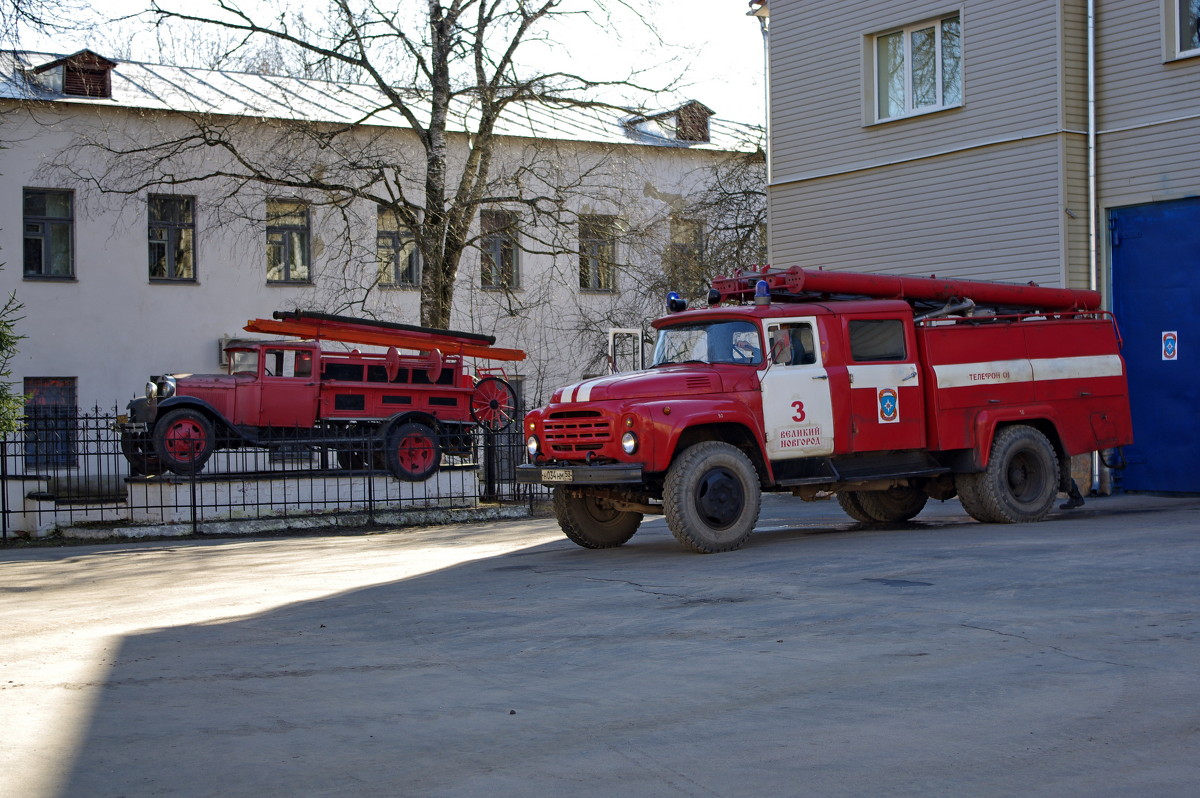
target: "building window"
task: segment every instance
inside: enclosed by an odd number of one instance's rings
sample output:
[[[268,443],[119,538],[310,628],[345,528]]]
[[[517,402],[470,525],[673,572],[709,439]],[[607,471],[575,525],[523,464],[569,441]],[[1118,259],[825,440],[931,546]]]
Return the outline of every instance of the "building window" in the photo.
[[[75,377],[30,377],[23,380],[23,388],[26,398],[24,434],[25,464],[27,468],[69,467],[77,465],[77,390]]]
[[[73,278],[73,195],[68,191],[24,189],[23,196],[24,238],[24,277],[45,278]]]
[[[483,288],[506,289],[515,289],[519,287],[517,232],[518,214],[510,211],[484,210],[480,212],[481,240],[481,284]]]
[[[386,287],[409,288],[420,287],[420,263],[419,252],[413,236],[409,230],[402,225],[394,212],[380,209],[378,213],[376,246],[379,284]]]
[[[1176,55],[1200,55],[1200,0],[1174,0],[1175,9],[1174,16],[1177,25],[1176,48]]]
[[[195,197],[183,196],[149,195],[148,202],[149,275],[151,280],[195,281]]]
[[[960,20],[957,15],[888,32],[874,37],[876,117],[880,121],[962,105],[962,57]]]
[[[705,226],[703,220],[673,216],[670,220],[670,240],[664,253],[664,270],[668,283],[673,289],[681,291],[686,290],[690,292],[695,282],[705,282],[702,272],[703,263]]]
[[[309,231],[309,209],[306,203],[295,201],[268,201],[266,226],[267,246],[267,282],[306,283],[310,281]]]
[[[616,239],[617,229],[616,216],[580,216],[579,221],[580,261],[580,288],[584,290],[599,291],[616,291]]]

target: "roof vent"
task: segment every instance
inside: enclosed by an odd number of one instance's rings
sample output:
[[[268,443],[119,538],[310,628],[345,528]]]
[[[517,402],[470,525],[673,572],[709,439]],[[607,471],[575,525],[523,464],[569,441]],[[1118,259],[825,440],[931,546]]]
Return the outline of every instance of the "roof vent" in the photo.
[[[679,108],[676,112],[676,137],[681,141],[704,142],[710,141],[709,119],[713,115],[713,111],[697,101],[690,101]]]
[[[117,63],[86,49],[29,70],[30,77],[47,90],[69,96],[100,98],[112,98],[110,73]]]

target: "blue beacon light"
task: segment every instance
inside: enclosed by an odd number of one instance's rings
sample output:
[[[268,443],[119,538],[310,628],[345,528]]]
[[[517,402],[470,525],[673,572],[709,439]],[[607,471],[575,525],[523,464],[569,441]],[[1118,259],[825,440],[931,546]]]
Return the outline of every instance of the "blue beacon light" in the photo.
[[[770,304],[771,300],[769,283],[765,280],[760,280],[756,282],[754,298],[754,303],[759,305]]]
[[[666,300],[666,306],[667,312],[672,313],[679,312],[687,309],[687,304],[686,300],[682,299],[678,292],[672,291],[668,293]]]

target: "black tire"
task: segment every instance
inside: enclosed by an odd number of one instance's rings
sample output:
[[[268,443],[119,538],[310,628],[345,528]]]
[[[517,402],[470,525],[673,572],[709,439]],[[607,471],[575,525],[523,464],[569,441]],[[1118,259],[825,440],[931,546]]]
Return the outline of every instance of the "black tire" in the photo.
[[[981,485],[985,475],[981,472],[955,475],[955,485],[958,498],[965,511],[973,518],[982,523],[998,523],[1001,519],[992,515],[982,498]]]
[[[216,449],[216,442],[214,426],[208,417],[199,411],[188,408],[169,410],[156,422],[152,435],[154,452],[162,467],[178,474],[192,474],[200,471]]]
[[[664,511],[668,525],[676,539],[687,548],[700,553],[713,553],[737,549],[747,540],[758,518],[761,501],[760,485],[757,473],[747,456],[732,444],[716,441],[707,441],[695,445],[682,452],[668,470],[664,487]]]
[[[414,482],[426,480],[439,470],[441,457],[441,446],[437,435],[431,427],[417,422],[409,422],[396,427],[389,432],[385,441],[385,451],[387,467],[399,480]]]
[[[1040,431],[1025,425],[1013,425],[999,431],[993,442],[988,466],[981,474],[960,475],[956,482],[964,508],[977,520],[998,523],[1027,523],[1042,520],[1051,510],[1058,492],[1060,469],[1057,454],[1050,442]]]
[[[138,433],[122,432],[120,443],[122,452],[129,464],[131,474],[137,476],[157,474],[162,471],[162,464],[154,450],[154,445],[150,436],[145,433]]]
[[[907,521],[918,515],[924,509],[929,497],[922,491],[909,486],[897,486],[884,491],[866,491],[859,494],[858,499],[861,507],[865,513],[880,522],[892,522]]]
[[[560,526],[567,537],[573,542],[585,548],[594,549],[612,548],[624,544],[635,534],[643,518],[643,513],[617,510],[602,499],[575,491],[562,486],[555,486],[552,496],[553,507]]]
[[[843,511],[854,520],[863,523],[876,523],[880,520],[867,513],[860,501],[863,491],[848,491],[844,490],[836,492],[836,498]]]

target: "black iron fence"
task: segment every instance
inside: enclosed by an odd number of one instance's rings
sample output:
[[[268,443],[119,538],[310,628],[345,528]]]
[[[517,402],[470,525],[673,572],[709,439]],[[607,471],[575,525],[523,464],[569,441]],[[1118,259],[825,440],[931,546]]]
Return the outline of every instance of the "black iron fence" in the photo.
[[[116,412],[89,411],[29,415],[18,430],[0,440],[0,530],[6,543],[13,536],[39,536],[68,528],[117,526],[190,525],[192,533],[210,531],[215,523],[251,519],[316,517],[351,513],[375,524],[381,514],[421,510],[469,508],[487,504],[525,504],[540,498],[541,488],[515,483],[515,466],[524,460],[525,452],[519,425],[500,432],[465,427],[407,445],[414,448],[396,452],[397,438],[382,436],[371,427],[280,431],[276,437],[249,446],[243,439],[215,430],[212,450],[198,467],[167,469],[155,455],[153,440],[121,433]],[[425,462],[429,476],[415,480],[401,462]]]

